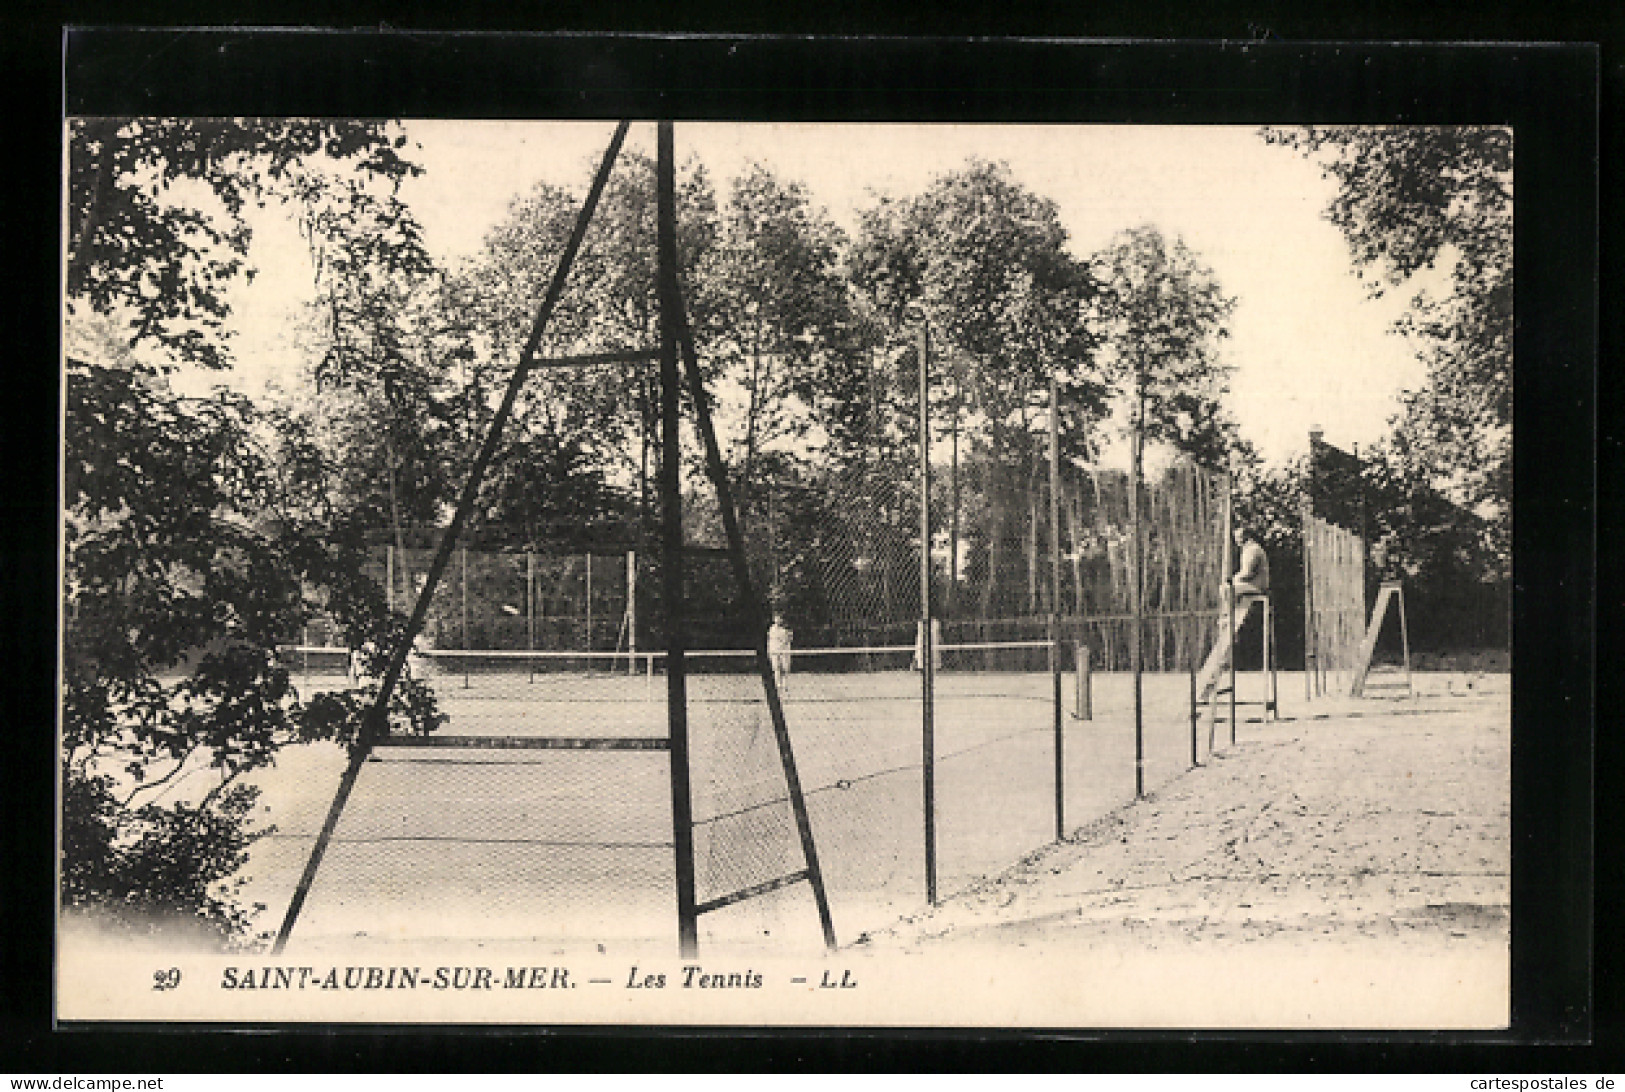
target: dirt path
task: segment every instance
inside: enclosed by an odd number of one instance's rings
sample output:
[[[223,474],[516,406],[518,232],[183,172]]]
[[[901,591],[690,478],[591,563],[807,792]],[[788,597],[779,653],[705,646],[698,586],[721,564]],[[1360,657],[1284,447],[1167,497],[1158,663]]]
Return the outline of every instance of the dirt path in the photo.
[[[1315,944],[1356,956],[1366,948],[1387,958],[1402,950],[1505,949],[1509,938],[1510,797],[1510,726],[1508,696],[1481,693],[1431,695],[1423,702],[1341,709],[1325,718],[1242,725],[1239,742],[1148,798],[1121,810],[993,880],[859,944],[863,948],[939,954],[953,946],[1011,945],[1034,951],[1075,952],[1080,947],[1221,951]]]

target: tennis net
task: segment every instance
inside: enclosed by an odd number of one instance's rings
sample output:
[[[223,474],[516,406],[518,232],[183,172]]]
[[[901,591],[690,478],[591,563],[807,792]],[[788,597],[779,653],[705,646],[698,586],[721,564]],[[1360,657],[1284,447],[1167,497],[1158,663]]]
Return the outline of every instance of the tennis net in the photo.
[[[414,674],[432,684],[450,721],[448,730],[458,733],[477,721],[485,732],[492,721],[571,720],[586,723],[628,723],[624,715],[607,712],[626,705],[664,705],[668,653],[436,649],[414,653],[409,662]],[[780,690],[785,705],[877,701],[920,701],[919,651],[914,645],[795,648],[781,662]],[[935,645],[937,699],[992,698],[1050,701],[1050,643],[1042,641],[984,641]],[[695,649],[684,653],[690,703],[760,702],[764,698],[755,651],[735,649]],[[348,649],[328,646],[285,646],[278,650],[302,697],[357,684]],[[642,729],[656,725],[661,718],[646,712],[634,719]]]

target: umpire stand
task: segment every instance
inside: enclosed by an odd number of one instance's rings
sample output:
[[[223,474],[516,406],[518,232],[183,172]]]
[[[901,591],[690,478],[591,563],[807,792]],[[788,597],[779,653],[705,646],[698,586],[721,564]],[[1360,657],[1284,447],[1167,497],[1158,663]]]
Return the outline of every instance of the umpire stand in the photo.
[[[1230,726],[1230,743],[1235,743],[1239,709],[1252,707],[1261,709],[1264,723],[1278,718],[1278,681],[1275,661],[1274,616],[1270,596],[1266,593],[1229,597],[1227,616],[1223,621],[1228,635],[1217,643],[1209,658],[1214,670],[1204,667],[1202,675],[1211,679],[1206,688],[1210,730],[1210,749],[1212,744],[1213,728],[1220,719],[1227,720]],[[1256,603],[1260,609],[1260,669],[1263,679],[1262,697],[1255,699],[1240,698],[1234,643]],[[1223,717],[1219,711],[1222,698],[1228,712]],[[1219,677],[1222,670],[1226,677],[1221,681]]]

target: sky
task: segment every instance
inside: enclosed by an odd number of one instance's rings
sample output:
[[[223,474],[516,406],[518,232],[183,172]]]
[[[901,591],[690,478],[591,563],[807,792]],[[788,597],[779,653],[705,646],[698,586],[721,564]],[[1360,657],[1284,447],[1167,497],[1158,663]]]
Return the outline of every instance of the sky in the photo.
[[[1228,404],[1245,437],[1274,465],[1306,451],[1308,430],[1318,425],[1334,445],[1367,447],[1384,435],[1402,389],[1420,385],[1425,374],[1412,348],[1390,328],[1414,289],[1400,289],[1374,301],[1352,269],[1345,240],[1323,215],[1336,187],[1296,152],[1267,145],[1252,126],[1155,127],[1094,125],[678,124],[674,131],[679,162],[697,156],[724,201],[729,183],[753,159],[804,185],[813,201],[849,232],[878,193],[907,198],[972,157],[1007,162],[1017,183],[1055,202],[1075,255],[1085,257],[1128,228],[1150,224],[1184,240],[1212,269],[1225,292],[1238,298],[1222,359],[1234,370]],[[426,171],[403,185],[402,196],[421,222],[432,254],[450,265],[469,258],[516,198],[543,181],[583,192],[614,128],[607,122],[489,122],[412,120],[405,123],[410,154]],[[294,319],[312,284],[306,246],[280,212],[259,214],[250,259],[259,274],[235,299],[240,381],[250,390],[299,362]],[[654,125],[633,125],[626,148],[654,155]]]

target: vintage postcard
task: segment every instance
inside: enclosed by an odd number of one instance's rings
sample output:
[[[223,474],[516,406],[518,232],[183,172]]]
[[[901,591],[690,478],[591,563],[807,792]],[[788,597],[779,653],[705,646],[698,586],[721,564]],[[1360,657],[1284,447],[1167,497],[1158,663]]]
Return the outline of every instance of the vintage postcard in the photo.
[[[1516,131],[1505,125],[1204,125],[68,115],[65,122],[58,1019],[68,1021],[1087,1028],[1506,1029],[1511,1014],[1511,404]]]

